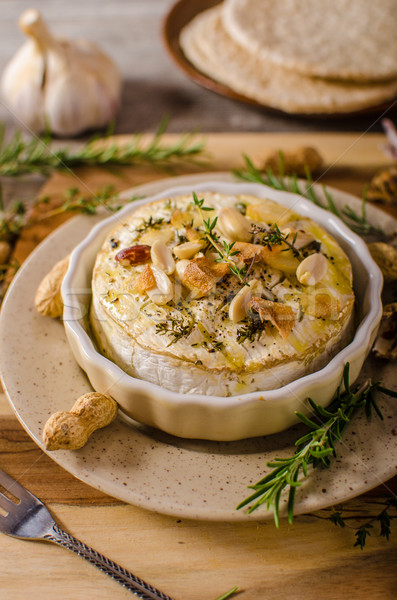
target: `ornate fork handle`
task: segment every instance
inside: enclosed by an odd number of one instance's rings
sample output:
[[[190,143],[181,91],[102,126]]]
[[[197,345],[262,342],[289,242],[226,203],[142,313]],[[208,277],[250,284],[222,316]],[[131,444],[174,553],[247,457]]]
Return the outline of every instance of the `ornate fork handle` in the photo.
[[[57,525],[57,524],[53,524],[51,533],[45,534],[44,539],[53,542],[69,549],[85,559],[94,565],[128,589],[136,594],[142,600],[173,600],[171,597],[158,590],[154,587],[137,577],[127,570],[98,552],[84,543],[64,531]]]

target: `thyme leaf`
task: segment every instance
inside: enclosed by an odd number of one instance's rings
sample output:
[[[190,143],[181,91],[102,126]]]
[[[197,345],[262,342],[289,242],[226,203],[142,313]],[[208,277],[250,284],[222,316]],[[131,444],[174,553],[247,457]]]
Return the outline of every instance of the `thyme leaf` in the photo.
[[[297,231],[292,238],[290,233],[283,234],[276,223],[275,223],[269,228],[255,224],[252,225],[251,229],[251,233],[256,234],[261,234],[260,239],[261,244],[268,247],[271,251],[273,245],[285,245],[288,246],[281,251],[284,251],[291,249],[295,257],[300,257],[301,253],[295,246],[297,235]]]
[[[137,226],[136,231],[142,233],[148,230],[149,229],[160,229],[162,225],[164,222],[164,218],[160,218],[154,217],[152,215],[147,219],[143,219],[143,220],[142,224],[138,227]]]
[[[336,397],[330,406],[326,409],[315,403],[309,398],[307,399],[313,412],[313,417],[309,418],[301,413],[295,413],[306,426],[310,430],[295,442],[296,450],[293,456],[284,458],[277,457],[266,465],[273,468],[266,476],[250,488],[255,491],[237,506],[237,510],[250,504],[248,511],[252,512],[265,503],[267,510],[273,508],[276,527],[279,527],[279,513],[281,497],[285,488],[289,488],[288,503],[288,521],[292,524],[296,490],[309,475],[309,468],[330,467],[333,458],[337,456],[335,444],[340,440],[347,426],[357,411],[364,408],[367,418],[371,417],[373,409],[377,417],[384,418],[376,402],[375,391],[397,398],[397,393],[369,380],[360,386],[349,386],[349,362],[344,369],[343,378],[345,389],[344,393],[339,389]],[[365,541],[365,536],[369,534],[361,531],[358,537],[360,544]]]
[[[185,324],[185,321],[180,319],[173,319],[170,321],[161,322],[156,324],[156,332],[160,335],[164,335],[168,334],[172,338],[168,346],[172,345],[181,339],[181,338],[186,337],[190,334],[192,330],[194,325],[193,321]]]
[[[381,501],[375,503],[381,505],[383,508],[374,515],[369,517],[368,514],[352,514],[350,511],[346,514],[343,513],[343,507],[339,508],[331,507],[329,515],[318,514],[314,513],[312,516],[324,520],[328,520],[337,527],[345,528],[349,528],[354,531],[355,539],[353,546],[359,547],[363,550],[370,535],[376,531],[380,537],[383,537],[389,540],[391,533],[391,524],[392,520],[397,519],[397,499],[393,494]]]
[[[202,211],[213,211],[213,207],[208,207],[204,205],[204,198],[199,199],[196,193],[192,192],[193,203],[200,213],[204,230],[204,236],[207,241],[215,250],[219,256],[216,262],[224,262],[228,263],[230,272],[237,277],[243,283],[247,286],[246,280],[247,270],[247,266],[240,267],[233,261],[232,257],[240,253],[238,251],[233,250],[235,242],[229,243],[226,242],[220,243],[220,236],[214,231],[217,223],[218,217],[205,219]]]
[[[106,186],[98,190],[91,196],[84,196],[78,188],[68,188],[64,193],[64,202],[58,207],[42,215],[39,220],[43,220],[58,214],[73,212],[91,215],[96,214],[99,208],[103,207],[111,213],[116,212],[122,208],[125,203],[132,202],[139,198],[136,196],[132,196],[121,204],[118,198],[118,195],[113,186]],[[48,202],[48,198],[44,197],[39,199],[37,204],[44,204]]]
[[[258,341],[260,337],[266,326],[266,322],[259,319],[252,320],[250,319],[248,323],[237,329],[237,336],[236,338],[238,343],[241,344],[245,341],[253,342]]]

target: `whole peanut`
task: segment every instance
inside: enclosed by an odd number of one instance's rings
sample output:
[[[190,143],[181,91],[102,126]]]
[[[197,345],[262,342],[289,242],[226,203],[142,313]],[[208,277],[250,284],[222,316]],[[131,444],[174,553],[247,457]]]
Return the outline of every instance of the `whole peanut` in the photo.
[[[69,412],[64,411],[55,413],[47,420],[43,432],[43,441],[46,449],[51,451],[61,449],[67,449],[74,450],[83,447],[92,433],[96,430],[110,424],[115,418],[117,414],[118,406],[116,402],[110,396],[100,393],[92,392],[83,395],[77,400]]]

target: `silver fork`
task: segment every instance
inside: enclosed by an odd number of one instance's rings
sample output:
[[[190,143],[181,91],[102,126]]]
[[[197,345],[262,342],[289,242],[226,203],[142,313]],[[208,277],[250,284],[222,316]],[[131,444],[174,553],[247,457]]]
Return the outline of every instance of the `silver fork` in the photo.
[[[82,557],[97,567],[143,600],[174,600],[169,596],[163,593],[90,547],[62,530],[52,517],[45,505],[34,495],[0,469],[0,486],[7,492],[8,496],[0,490],[0,527],[0,531],[13,537],[29,540],[45,540],[65,547]],[[14,497],[15,501],[11,499],[10,495]]]

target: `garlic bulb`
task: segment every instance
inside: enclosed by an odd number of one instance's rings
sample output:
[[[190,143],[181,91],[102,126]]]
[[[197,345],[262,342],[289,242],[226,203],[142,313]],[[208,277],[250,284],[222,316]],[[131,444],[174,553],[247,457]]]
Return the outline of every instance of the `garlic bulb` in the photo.
[[[20,29],[30,37],[17,52],[5,69],[1,83],[3,97],[16,118],[37,134],[49,127],[50,131],[61,136],[72,136],[89,129],[105,127],[115,116],[119,106],[121,87],[121,76],[115,63],[95,45],[87,40],[69,41],[57,38],[51,34],[38,11],[33,8],[24,12],[19,21]]]

